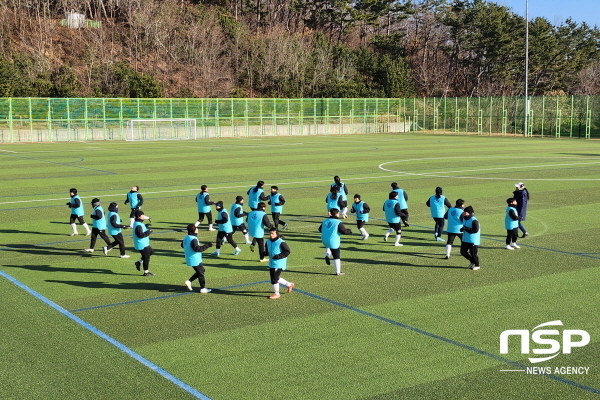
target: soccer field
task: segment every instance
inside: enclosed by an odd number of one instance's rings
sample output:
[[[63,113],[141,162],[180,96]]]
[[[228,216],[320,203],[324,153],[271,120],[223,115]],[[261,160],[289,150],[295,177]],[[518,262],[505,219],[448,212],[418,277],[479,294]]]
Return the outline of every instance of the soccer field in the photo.
[[[600,396],[600,355],[598,211],[600,204],[600,141],[588,141],[498,137],[391,134],[377,135],[242,138],[189,141],[17,144],[0,146],[0,238],[2,311],[0,315],[0,399],[215,399],[586,399]],[[212,201],[222,200],[228,210],[237,195],[244,195],[260,179],[267,188],[276,184],[286,201],[282,217],[290,226],[283,234],[292,251],[282,277],[297,284],[293,291],[271,301],[268,269],[237,233],[233,236],[243,251],[235,257],[226,243],[219,258],[203,253],[209,294],[187,291],[183,283],[193,272],[185,265],[181,245],[186,225],[198,219],[195,198],[201,184],[208,185]],[[119,202],[121,218],[128,220],[129,208],[122,203],[132,185],[138,185],[145,201],[142,209],[152,217],[152,277],[144,277],[136,270],[130,230],[123,231],[130,259],[121,259],[116,249],[104,256],[100,237],[94,253],[85,253],[90,237],[69,235],[69,188],[78,188],[90,227],[91,199],[98,196],[106,213],[110,202]],[[446,243],[433,240],[433,220],[425,203],[439,185],[453,205],[458,197],[473,207],[481,224],[480,271],[469,270],[456,242],[449,260],[444,259]],[[335,174],[348,185],[350,198],[357,192],[371,207],[368,241],[361,240],[353,215],[342,221],[354,233],[341,239],[342,277],[323,260],[324,250],[317,230],[326,213],[325,199]],[[531,194],[525,225],[530,233],[515,251],[504,250],[506,201],[518,182],[524,182]],[[410,227],[403,228],[401,248],[382,240],[387,228],[382,209],[393,181],[409,194]],[[528,337],[509,336],[507,354],[500,353],[501,333],[520,329]],[[214,243],[216,235],[201,224],[199,241]],[[548,361],[533,364],[528,358],[554,356]]]

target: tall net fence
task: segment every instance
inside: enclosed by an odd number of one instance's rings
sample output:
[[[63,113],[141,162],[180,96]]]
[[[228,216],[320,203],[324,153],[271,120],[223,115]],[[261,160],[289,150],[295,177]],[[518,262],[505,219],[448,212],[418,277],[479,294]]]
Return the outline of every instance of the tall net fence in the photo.
[[[196,134],[189,139],[227,137],[388,133],[415,132],[443,134],[509,135],[585,138],[600,138],[600,96],[563,96],[559,97],[534,97],[529,100],[528,127],[525,131],[525,99],[521,97],[386,99],[185,99],[29,98],[0,98],[0,143],[111,140],[126,140],[131,121],[156,120],[196,120]]]

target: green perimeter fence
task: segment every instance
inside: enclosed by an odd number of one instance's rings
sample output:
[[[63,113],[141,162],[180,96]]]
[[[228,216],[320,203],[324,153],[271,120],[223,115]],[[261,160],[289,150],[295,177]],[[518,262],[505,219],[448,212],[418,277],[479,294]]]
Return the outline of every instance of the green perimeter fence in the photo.
[[[457,134],[540,136],[581,138],[600,138],[600,96],[563,96],[559,97],[532,97],[529,101],[528,133],[524,133],[525,97],[373,99],[143,99],[117,98],[0,98],[0,143],[146,139],[171,139],[227,137],[414,132]],[[156,135],[147,131],[160,131]]]

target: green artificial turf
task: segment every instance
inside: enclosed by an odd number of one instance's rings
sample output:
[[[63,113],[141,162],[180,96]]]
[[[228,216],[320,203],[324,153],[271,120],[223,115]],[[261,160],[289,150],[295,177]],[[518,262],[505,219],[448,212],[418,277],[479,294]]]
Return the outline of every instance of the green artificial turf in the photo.
[[[19,144],[0,146],[1,270],[211,399],[454,399],[592,398],[600,395],[598,263],[596,211],[600,202],[600,142],[593,141],[399,134],[373,135],[212,139],[194,141]],[[119,398],[153,399],[190,398],[194,396],[0,276],[2,294],[0,376],[0,398],[114,399]],[[243,250],[237,257],[226,243],[219,258],[204,254],[208,294],[188,293],[182,283],[193,273],[184,263],[181,247],[185,226],[198,218],[194,198],[202,184],[208,185],[212,201],[222,200],[227,208],[259,180],[278,185],[286,201],[282,218],[290,228],[282,232],[292,251],[283,278],[296,283],[296,290],[272,302],[268,270],[237,233],[233,236]],[[129,219],[124,194],[135,184],[146,199],[142,210],[153,219],[151,277],[142,277],[133,265],[138,255],[131,247],[131,231],[123,231],[131,259],[119,259],[117,249],[104,256],[100,237],[93,254],[83,252],[90,240],[82,234],[70,238],[68,188],[78,188],[90,225],[91,198],[99,197],[106,211],[110,202],[119,202],[122,220]],[[456,241],[450,260],[444,260],[445,243],[433,241],[433,223],[425,202],[439,185],[452,204],[459,197],[473,207],[482,227],[481,270],[469,270]],[[342,238],[342,276],[333,276],[333,266],[325,266],[318,228],[325,215],[325,198],[334,175],[340,175],[352,194],[359,193],[371,207],[368,241],[361,241],[353,216],[343,221],[354,233]],[[560,319],[566,328],[588,331],[592,343],[535,366],[520,352],[518,338],[511,338],[509,354],[499,354],[499,335],[506,329],[527,329]],[[532,195],[525,225],[530,233],[517,251],[504,250],[504,209],[516,182],[525,182]],[[381,209],[394,180],[408,192],[411,227],[403,229],[402,248],[382,240],[387,227]],[[546,376],[500,370],[518,368],[508,360],[522,366],[589,367],[589,374]],[[199,241],[214,241],[216,235],[201,224]]]

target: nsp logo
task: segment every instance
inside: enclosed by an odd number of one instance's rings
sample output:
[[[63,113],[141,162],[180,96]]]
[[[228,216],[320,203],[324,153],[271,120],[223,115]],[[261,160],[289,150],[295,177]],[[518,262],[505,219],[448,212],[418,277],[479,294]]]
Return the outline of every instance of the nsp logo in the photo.
[[[560,354],[561,348],[561,343],[557,340],[547,337],[550,336],[557,336],[561,333],[556,329],[538,329],[544,327],[562,325],[564,324],[559,320],[544,323],[537,326],[532,329],[531,338],[529,330],[507,330],[502,332],[500,336],[500,354],[508,354],[509,335],[521,336],[521,354],[530,354],[530,340],[540,345],[548,345],[551,347],[545,348],[535,348],[532,350],[534,354],[545,355],[550,355],[550,356],[538,358],[529,358],[530,363],[537,363],[549,360]],[[565,329],[562,333],[562,354],[570,354],[573,347],[582,347],[590,343],[590,337],[589,333],[583,330],[569,330]]]

